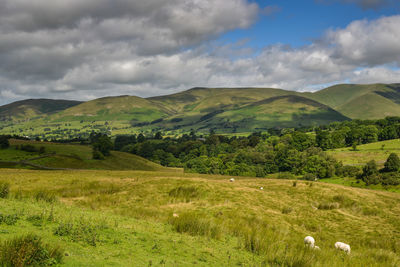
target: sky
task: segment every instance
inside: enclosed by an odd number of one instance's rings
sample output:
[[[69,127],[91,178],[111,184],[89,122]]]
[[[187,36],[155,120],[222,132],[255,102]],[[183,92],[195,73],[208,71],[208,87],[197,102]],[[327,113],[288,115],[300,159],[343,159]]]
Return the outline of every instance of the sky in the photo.
[[[0,105],[23,99],[32,98],[72,99],[85,101],[100,97],[116,95],[134,95],[144,97],[169,94],[195,87],[267,87],[298,91],[314,91],[339,83],[400,83],[400,0],[182,0],[0,0]]]

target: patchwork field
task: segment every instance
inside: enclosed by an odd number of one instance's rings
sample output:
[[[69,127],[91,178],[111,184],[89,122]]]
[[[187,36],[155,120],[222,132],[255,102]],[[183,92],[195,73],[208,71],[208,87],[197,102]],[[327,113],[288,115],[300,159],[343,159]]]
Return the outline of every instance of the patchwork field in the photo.
[[[329,151],[327,152],[340,161],[342,161],[344,165],[360,166],[364,165],[371,160],[375,160],[381,168],[391,152],[392,153],[400,154],[400,139],[393,139],[395,140],[390,140],[378,142],[362,145],[357,146],[357,150],[353,152],[352,148],[342,148]]]
[[[11,184],[9,198],[0,199],[0,211],[3,217],[12,216],[16,218],[10,225],[3,222],[0,235],[1,241],[29,232],[41,236],[44,242],[54,245],[59,244],[64,252],[63,265],[68,266],[398,266],[400,262],[400,195],[396,193],[368,190],[315,182],[238,177],[235,182],[229,182],[229,177],[177,173],[134,171],[46,171],[2,169],[0,173],[0,181]],[[304,247],[303,238],[311,234],[322,251],[311,250]],[[338,240],[351,245],[352,253],[348,255],[335,250],[333,245]]]

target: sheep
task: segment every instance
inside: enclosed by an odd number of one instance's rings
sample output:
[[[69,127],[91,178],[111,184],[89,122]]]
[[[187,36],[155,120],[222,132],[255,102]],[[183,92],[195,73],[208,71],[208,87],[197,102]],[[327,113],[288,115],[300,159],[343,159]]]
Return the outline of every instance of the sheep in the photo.
[[[176,213],[173,213],[173,217],[178,218],[180,216]]]
[[[234,178],[230,178],[230,182],[234,182],[236,180]]]
[[[260,186],[260,190],[263,190],[265,188],[261,187]]]
[[[305,245],[310,247],[313,248],[314,248],[315,244],[315,242],[314,238],[310,236],[306,236],[304,239],[304,241]]]
[[[342,242],[336,242],[335,244],[335,248],[343,251],[347,253],[348,254],[350,254],[351,250],[350,245],[346,244]]]

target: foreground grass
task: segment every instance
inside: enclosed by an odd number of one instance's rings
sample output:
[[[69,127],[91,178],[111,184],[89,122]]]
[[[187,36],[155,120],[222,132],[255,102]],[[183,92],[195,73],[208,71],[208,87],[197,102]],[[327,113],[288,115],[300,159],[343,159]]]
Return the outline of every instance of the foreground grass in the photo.
[[[204,175],[157,172],[119,171],[42,171],[3,169],[0,173],[0,180],[10,182],[12,194],[20,199],[0,199],[0,211],[5,214],[21,214],[21,218],[14,226],[5,226],[5,232],[0,234],[2,240],[28,231],[38,233],[49,242],[60,242],[69,255],[64,258],[66,265],[105,266],[113,265],[126,266],[146,266],[152,260],[152,265],[167,266],[327,266],[398,266],[400,262],[400,195],[395,193],[360,189],[331,184],[297,181],[296,186],[289,180],[239,178],[231,184],[227,177]],[[322,251],[311,251],[303,247],[303,237],[312,234]],[[347,242],[352,248],[352,254],[348,256],[335,250],[333,244],[337,241]],[[37,227],[28,220],[33,216],[43,214],[43,218],[48,218],[53,208],[53,219]],[[82,222],[95,229],[92,234],[80,236],[74,233],[86,232],[79,228]],[[69,234],[59,236],[53,233],[58,228]],[[72,222],[72,230],[62,225]]]

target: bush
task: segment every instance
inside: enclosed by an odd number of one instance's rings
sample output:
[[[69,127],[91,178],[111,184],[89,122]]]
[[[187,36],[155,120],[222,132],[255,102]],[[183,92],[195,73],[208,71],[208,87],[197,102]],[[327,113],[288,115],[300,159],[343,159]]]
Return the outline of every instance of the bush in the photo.
[[[4,241],[1,245],[0,252],[0,262],[2,266],[49,266],[61,263],[63,258],[63,251],[58,247],[52,247],[48,245],[43,243],[40,237],[32,234],[27,235],[13,238],[13,239]]]
[[[0,138],[0,149],[5,149],[9,147],[10,145],[9,141],[7,136],[1,135]]]
[[[6,182],[0,182],[0,198],[7,198],[9,194],[9,192],[10,184]]]
[[[93,149],[92,155],[93,159],[98,160],[104,160],[105,158],[103,154],[98,150],[97,149]]]
[[[35,146],[28,144],[26,145],[21,145],[20,149],[27,152],[38,152],[38,150]]]
[[[317,180],[317,176],[314,174],[310,173],[306,173],[302,178],[304,180],[311,181],[315,181]]]
[[[386,173],[382,174],[381,179],[382,186],[383,185],[399,185],[400,183],[400,174],[397,172],[388,172],[390,173]]]
[[[61,236],[65,236],[70,238],[73,242],[77,242],[81,241],[86,243],[92,246],[96,246],[96,243],[98,239],[98,229],[100,229],[100,226],[95,225],[85,220],[81,220],[77,222],[60,223],[54,231],[54,235]]]
[[[358,167],[352,166],[342,166],[339,171],[341,176],[344,177],[357,177],[358,173],[359,175],[360,169]]]
[[[3,223],[7,224],[8,225],[15,225],[19,218],[18,215],[14,214],[10,215],[6,215],[0,214],[0,224]]]

